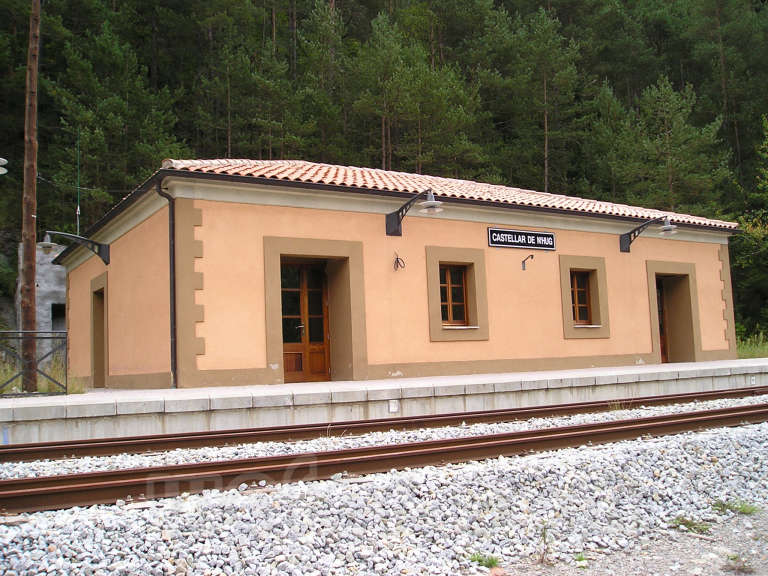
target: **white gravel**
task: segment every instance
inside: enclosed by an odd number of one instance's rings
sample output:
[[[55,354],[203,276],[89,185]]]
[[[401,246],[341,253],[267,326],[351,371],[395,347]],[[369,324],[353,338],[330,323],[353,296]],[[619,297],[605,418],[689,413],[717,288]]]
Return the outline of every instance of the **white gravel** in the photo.
[[[139,454],[122,454],[106,456],[73,458],[64,460],[45,460],[30,462],[12,462],[0,463],[0,477],[5,479],[78,473],[223,460],[293,454],[405,443],[436,439],[444,439],[564,426],[595,422],[648,417],[656,415],[678,413],[768,402],[768,395],[734,399],[726,399],[662,406],[639,407],[635,409],[548,418],[535,418],[510,422],[399,431],[376,432],[357,436],[327,437],[295,442],[266,442],[191,449],[179,449],[163,452]]]
[[[540,555],[545,548],[549,560],[571,561],[580,551],[592,556],[598,551],[639,550],[647,543],[670,536],[669,521],[679,516],[701,521],[720,522],[712,507],[713,500],[739,499],[765,507],[768,502],[768,423],[755,425],[550,452],[535,455],[372,475],[359,479],[290,484],[243,492],[214,492],[153,502],[29,514],[0,522],[0,565],[6,576],[34,574],[139,574],[338,575],[461,574],[488,573],[468,559],[475,552],[497,556],[504,565]]]

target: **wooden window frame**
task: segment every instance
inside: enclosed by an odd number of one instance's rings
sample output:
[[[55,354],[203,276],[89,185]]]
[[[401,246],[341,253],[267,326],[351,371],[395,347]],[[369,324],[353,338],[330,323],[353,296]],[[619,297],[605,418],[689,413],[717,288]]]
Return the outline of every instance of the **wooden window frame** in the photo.
[[[610,338],[610,326],[605,258],[601,257],[566,255],[560,254],[559,259],[563,333],[564,339],[599,339]],[[587,297],[589,316],[589,323],[580,322],[576,321],[577,311],[574,305],[573,272],[588,272]]]
[[[592,282],[591,277],[595,271],[571,269],[570,272],[571,298],[572,312],[573,323],[579,325],[592,325],[592,298],[590,286]],[[585,294],[584,300],[587,304],[580,304],[579,295],[580,291]],[[586,309],[586,320],[580,319],[580,309]],[[579,288],[579,279],[583,279],[583,284],[584,288]]]
[[[442,246],[426,246],[427,301],[429,324],[429,337],[431,342],[472,341],[489,340],[489,324],[485,261],[485,249],[461,248]],[[440,266],[463,266],[465,270],[465,306],[466,324],[443,324],[442,316],[440,270]]]
[[[444,264],[440,263],[439,268],[440,276],[445,269],[446,275],[446,283],[440,282],[441,292],[444,287],[447,295],[444,301],[441,294],[441,317],[443,325],[464,326],[468,326],[467,295],[467,266],[460,264]],[[460,271],[461,275],[462,301],[459,303],[453,303],[453,288],[458,287],[458,284],[453,284],[453,271]],[[463,306],[464,312],[463,317],[459,319],[454,318],[454,306],[458,304]],[[447,307],[447,319],[442,318],[442,308]]]

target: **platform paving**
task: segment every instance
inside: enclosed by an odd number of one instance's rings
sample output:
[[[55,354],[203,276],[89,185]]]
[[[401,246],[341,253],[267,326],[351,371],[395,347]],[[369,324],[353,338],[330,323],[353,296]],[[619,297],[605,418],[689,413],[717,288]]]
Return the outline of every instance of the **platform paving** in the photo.
[[[768,385],[768,358],[690,363],[591,368],[567,370],[354,381],[152,390],[126,390],[102,389],[74,395],[21,398],[0,398],[0,443],[14,443],[106,436],[118,436],[347,420],[393,416],[407,416],[644,396],[669,393]]]

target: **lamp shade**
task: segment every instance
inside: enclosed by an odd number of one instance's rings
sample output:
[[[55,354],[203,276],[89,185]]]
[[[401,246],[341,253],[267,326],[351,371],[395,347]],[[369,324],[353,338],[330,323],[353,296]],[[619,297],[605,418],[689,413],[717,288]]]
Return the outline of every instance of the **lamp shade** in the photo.
[[[441,201],[436,200],[432,191],[428,191],[426,200],[419,203],[420,208],[419,213],[432,214],[438,213],[444,211],[441,207],[442,203]]]

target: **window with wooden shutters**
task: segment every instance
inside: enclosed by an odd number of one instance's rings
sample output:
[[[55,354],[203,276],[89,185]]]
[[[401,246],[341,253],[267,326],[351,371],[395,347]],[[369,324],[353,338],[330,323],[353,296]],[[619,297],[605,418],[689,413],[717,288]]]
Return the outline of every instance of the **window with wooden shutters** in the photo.
[[[439,273],[440,277],[441,312],[443,324],[450,325],[467,325],[467,315],[466,266],[456,265],[440,265]]]
[[[590,284],[590,271],[578,271],[572,270],[570,274],[571,276],[571,296],[573,316],[573,320],[575,324],[589,325],[592,324]]]

